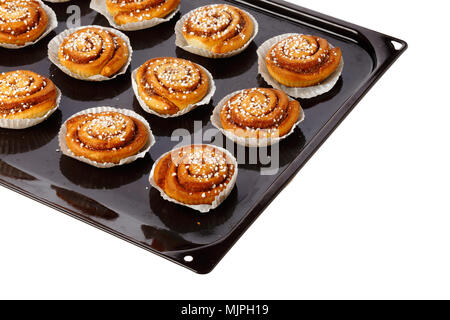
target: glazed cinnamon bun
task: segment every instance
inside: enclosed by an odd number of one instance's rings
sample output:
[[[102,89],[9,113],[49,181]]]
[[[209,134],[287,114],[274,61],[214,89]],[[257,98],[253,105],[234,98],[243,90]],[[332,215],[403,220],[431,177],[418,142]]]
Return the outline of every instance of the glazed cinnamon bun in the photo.
[[[31,71],[19,70],[0,74],[0,118],[5,119],[32,119],[42,117],[57,106],[57,101],[58,93],[57,89],[51,80]]]
[[[237,50],[243,47],[249,42],[253,35],[255,30],[255,26],[252,19],[249,14],[242,10],[233,6],[221,4],[219,5],[210,5],[199,8],[189,13],[182,26],[182,34],[188,44],[193,47],[205,49],[212,53],[223,54]]]
[[[307,87],[317,85],[332,75],[337,69],[341,61],[342,55],[340,48],[332,48],[326,39],[318,37],[303,35],[292,35],[282,40],[273,46],[268,52],[265,58],[268,71],[273,78],[280,83],[288,87]]]
[[[137,154],[144,148],[148,141],[149,137],[149,132],[146,125],[141,121],[135,118],[119,112],[108,111],[106,112],[84,114],[76,116],[68,120],[65,125],[67,130],[65,137],[65,141],[69,149],[75,156],[82,157],[100,163],[118,163],[123,159],[130,157]]]
[[[175,114],[194,104],[198,103],[208,94],[211,84],[207,72],[200,66],[190,61],[182,59],[166,57],[152,59],[143,64],[137,71],[136,76],[137,91],[140,97],[150,109],[160,114],[169,115]]]
[[[32,0],[0,0],[0,43],[5,44],[12,44],[20,46],[25,45],[26,43],[35,41],[44,33],[48,25],[49,17],[39,2]]]
[[[229,193],[233,187],[235,182],[237,171],[236,160],[228,153],[224,150],[210,145],[192,145],[177,149],[165,155],[156,162],[152,171],[152,179],[158,188],[164,192],[168,197],[180,203],[190,205],[212,205],[219,200],[224,201],[224,194]]]
[[[220,111],[220,119],[222,128],[236,136],[246,138],[266,139],[279,138],[283,137],[290,133],[300,118],[302,111],[299,101],[294,100],[290,100],[284,92],[274,89],[254,88],[240,91],[227,100]]]
[[[129,23],[142,22],[140,21],[150,20],[154,18],[164,18],[175,10],[180,5],[180,0],[106,0],[106,6],[108,11],[113,17],[115,22],[119,25],[123,25]]]
[[[81,77],[86,78],[97,75],[101,75],[107,77],[112,77],[122,69],[127,64],[130,53],[127,43],[120,37],[107,29],[95,27],[87,27],[78,30],[65,37],[58,50],[58,61],[71,72]]]

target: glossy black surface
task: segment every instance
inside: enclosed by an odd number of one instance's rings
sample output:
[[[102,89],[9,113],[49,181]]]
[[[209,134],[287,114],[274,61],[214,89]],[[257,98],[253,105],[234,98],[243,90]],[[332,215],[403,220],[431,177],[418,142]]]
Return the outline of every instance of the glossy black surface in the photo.
[[[187,267],[199,273],[207,273],[213,268],[254,220],[293,176],[373,84],[406,48],[406,43],[302,8],[276,1],[228,1],[251,12],[260,23],[260,32],[248,49],[238,56],[224,60],[212,60],[193,55],[175,47],[173,28],[179,17],[195,7],[225,1],[183,0],[181,10],[173,21],[142,31],[128,32],[134,51],[131,67],[126,74],[108,82],[92,83],[72,79],[53,66],[47,58],[47,44],[52,37],[66,28],[67,6],[75,4],[82,8],[82,25],[94,24],[108,26],[106,18],[89,9],[89,1],[80,0],[62,4],[48,4],[56,11],[59,21],[59,28],[36,45],[17,51],[0,49],[0,71],[28,69],[50,77],[61,90],[63,94],[60,110],[47,121],[31,129],[16,131],[0,129],[0,183],[17,191]],[[287,32],[313,34],[325,37],[343,50],[345,67],[342,77],[331,92],[313,99],[300,101],[305,110],[306,119],[293,134],[280,145],[280,169],[275,176],[260,176],[260,164],[244,164],[239,166],[239,174],[235,189],[221,206],[207,215],[164,201],[157,191],[149,187],[148,176],[154,161],[178,143],[170,140],[174,129],[187,129],[191,135],[200,129],[212,128],[209,118],[214,105],[225,95],[239,89],[266,85],[257,73],[256,48],[269,38]],[[104,105],[133,109],[147,119],[151,126],[157,142],[146,157],[132,164],[112,169],[98,169],[61,155],[58,151],[57,133],[62,122],[75,113],[84,109]],[[132,92],[130,78],[131,71],[149,59],[160,56],[173,56],[189,59],[206,67],[216,79],[217,91],[211,103],[179,118],[163,119],[147,114],[141,110]],[[402,50],[395,50],[390,40],[396,40],[402,44]],[[185,262],[183,258],[188,255],[193,257],[193,262]],[[193,125],[196,119],[202,125]]]

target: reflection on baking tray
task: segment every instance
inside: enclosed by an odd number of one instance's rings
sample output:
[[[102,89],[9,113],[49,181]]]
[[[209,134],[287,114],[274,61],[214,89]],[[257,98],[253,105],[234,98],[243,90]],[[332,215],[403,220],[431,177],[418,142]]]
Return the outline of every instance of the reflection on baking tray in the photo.
[[[58,109],[52,116],[43,123],[27,129],[22,130],[0,129],[0,154],[16,154],[28,152],[39,148],[50,142],[57,134],[61,125],[62,115]]]
[[[157,228],[147,225],[142,225],[141,228],[144,234],[145,238],[150,240],[144,243],[148,245],[159,252],[178,251],[192,249],[201,246],[201,244],[194,243],[186,240],[179,235],[173,232],[166,230]]]
[[[58,22],[64,25],[64,29],[66,26],[66,22],[69,17],[72,13],[71,12],[67,12],[68,5],[77,5],[80,9],[80,13],[82,18],[83,17],[90,13],[92,13],[92,10],[87,6],[84,4],[88,1],[84,0],[73,0],[69,3],[71,4],[65,3],[60,3],[62,4],[55,3],[51,3],[47,2],[46,4],[50,6],[54,11],[58,20]]]
[[[144,159],[140,159],[128,165],[111,168],[106,170],[87,165],[81,162],[66,156],[62,155],[60,159],[60,169],[62,174],[73,183],[84,188],[93,189],[114,189],[131,183],[137,180],[143,176],[149,174],[153,163],[147,154]],[[83,175],[79,173],[83,171]]]
[[[339,94],[343,86],[344,81],[342,77],[341,77],[333,88],[329,91],[324,94],[321,95],[313,98],[307,99],[303,99],[301,100],[301,104],[303,109],[308,109],[313,107],[319,104],[320,103],[324,103],[332,99]]]
[[[215,228],[219,228],[227,222],[231,216],[238,201],[238,191],[236,186],[225,201],[217,208],[205,214],[202,214],[192,209],[168,201],[163,199],[159,191],[152,187],[149,194],[150,200],[150,205],[153,213],[159,217],[166,227],[175,232],[182,233],[191,233],[202,232],[224,234],[215,230]],[[203,243],[200,238],[197,242]]]
[[[189,60],[199,64],[209,70],[215,80],[231,78],[242,74],[251,69],[254,65],[257,58],[256,52],[257,48],[256,44],[253,41],[246,50],[238,55],[226,59],[226,64],[220,59],[211,59],[199,56],[188,52],[182,49],[177,47],[176,52],[177,57]],[[234,66],[231,69],[230,66]]]
[[[20,170],[10,165],[2,160],[0,160],[0,175],[4,177],[10,178],[18,180],[33,181],[37,179],[27,173]]]
[[[90,22],[90,25],[96,25],[108,27],[112,27],[111,26],[107,20],[104,16],[95,12],[95,15],[93,20],[91,24]]]
[[[285,139],[279,144],[264,148],[245,148],[246,152],[236,152],[238,158],[239,168],[245,169],[253,171],[257,171],[266,176],[277,174],[279,169],[284,167],[293,161],[298,155],[304,147],[306,143],[306,139],[301,129],[297,127],[292,134]],[[240,159],[239,155],[244,155],[246,159]],[[241,146],[236,146],[236,148],[244,148]],[[275,169],[275,173],[271,171]],[[232,143],[229,140],[228,143]]]
[[[162,118],[145,112],[139,104],[136,98],[134,98],[133,107],[133,111],[144,117],[150,123],[152,130],[153,134],[157,136],[164,136],[171,137],[174,132],[181,129],[189,131],[191,134],[199,126],[197,122],[201,122],[201,128],[208,124],[212,107],[211,103],[207,105],[200,106],[195,109],[187,114],[182,116],[168,119]]]
[[[80,211],[84,214],[90,217],[101,218],[107,220],[113,220],[118,218],[119,214],[104,206],[96,201],[76,192],[72,191],[52,185],[51,188],[56,191],[56,195],[61,199],[74,208]]]
[[[49,72],[53,75],[52,79],[66,96],[74,100],[83,101],[99,101],[111,98],[119,95],[131,87],[131,82],[123,80],[129,80],[131,76],[129,68],[126,73],[117,77],[116,79],[107,81],[97,82],[81,81],[73,78],[67,75],[54,65],[51,63]]]
[[[6,67],[15,67],[20,66],[20,69],[27,69],[26,65],[30,65],[42,60],[47,56],[47,49],[48,39],[50,39],[57,34],[53,31],[43,39],[34,45],[30,46],[20,49],[20,54],[11,54],[11,50],[4,48],[0,48],[0,55],[2,58],[0,62],[0,65]],[[0,70],[3,72],[4,70]]]
[[[146,49],[154,47],[163,42],[171,38],[174,34],[173,29],[174,31],[175,24],[179,17],[180,13],[177,13],[172,20],[169,21],[156,26],[149,29],[140,30],[127,33],[133,46],[133,50],[137,50]]]

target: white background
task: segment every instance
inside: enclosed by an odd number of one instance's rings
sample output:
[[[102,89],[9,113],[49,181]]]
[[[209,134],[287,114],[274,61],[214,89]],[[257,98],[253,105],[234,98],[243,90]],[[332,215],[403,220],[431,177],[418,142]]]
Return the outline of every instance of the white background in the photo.
[[[0,188],[0,298],[79,298],[214,299],[303,298],[307,299],[426,298],[450,298],[450,214],[449,195],[450,171],[449,131],[450,107],[448,102],[449,80],[449,61],[448,18],[443,1],[430,1],[426,4],[417,1],[302,0],[295,3],[409,41],[410,48],[369,93],[326,143],[248,231],[210,275],[198,275],[105,233],[5,189]]]

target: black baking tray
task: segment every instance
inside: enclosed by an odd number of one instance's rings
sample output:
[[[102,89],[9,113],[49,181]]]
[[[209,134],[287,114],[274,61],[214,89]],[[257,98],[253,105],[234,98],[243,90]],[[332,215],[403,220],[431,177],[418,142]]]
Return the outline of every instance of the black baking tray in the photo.
[[[56,11],[59,22],[58,28],[38,44],[19,50],[0,49],[0,68],[2,72],[18,69],[28,69],[50,77],[63,93],[60,109],[45,122],[33,128],[17,131],[0,129],[0,184],[15,191],[139,246],[199,273],[209,273],[239,238],[300,169],[374,84],[408,47],[404,41],[285,2],[260,0],[230,1],[182,0],[181,12],[171,21],[147,30],[128,32],[134,52],[131,66],[127,73],[111,81],[96,83],[85,82],[69,78],[47,60],[47,45],[51,38],[65,29],[69,5],[78,5],[81,9],[82,25],[97,25],[108,26],[106,19],[89,8],[89,1],[79,0],[61,4],[48,4]],[[193,123],[198,120],[203,130],[213,128],[209,120],[214,105],[225,95],[240,89],[267,85],[258,74],[256,49],[268,38],[288,32],[312,34],[327,38],[334,45],[342,48],[345,66],[341,79],[331,91],[314,99],[299,100],[305,110],[306,119],[291,136],[280,143],[280,169],[275,176],[260,175],[261,164],[240,164],[236,186],[227,200],[218,208],[206,215],[163,200],[157,190],[149,187],[148,176],[154,161],[162,154],[172,149],[178,142],[171,139],[172,131],[179,128],[186,129],[192,136],[200,128]],[[157,142],[146,157],[129,165],[111,169],[98,169],[64,156],[58,150],[57,134],[61,124],[73,114],[87,108],[106,105],[132,109],[146,118],[151,126]],[[163,119],[144,113],[132,93],[130,73],[147,60],[158,56],[174,56],[195,61],[210,70],[216,81],[217,91],[211,103],[179,118]],[[219,60],[203,58],[176,48],[173,29],[179,17],[197,6],[224,2],[239,6],[248,11],[260,22],[259,34],[246,51],[232,58]]]

